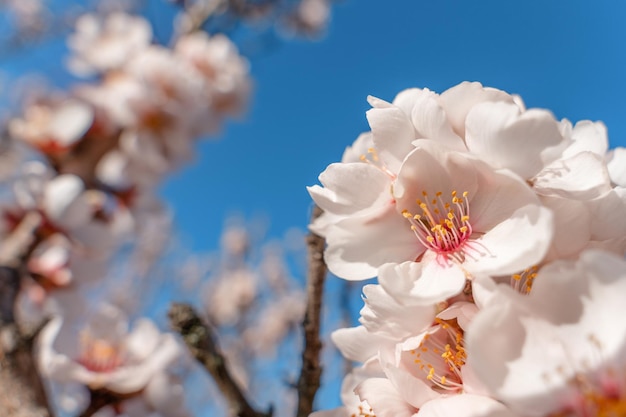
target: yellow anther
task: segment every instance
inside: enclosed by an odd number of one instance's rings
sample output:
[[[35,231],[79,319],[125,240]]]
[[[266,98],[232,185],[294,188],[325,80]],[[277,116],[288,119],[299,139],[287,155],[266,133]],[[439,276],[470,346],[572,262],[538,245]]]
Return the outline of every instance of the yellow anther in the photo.
[[[465,191],[463,193],[463,197],[467,197],[468,193],[469,192]]]
[[[468,222],[469,220],[469,216],[467,215],[465,215],[461,217],[461,221],[464,222]]]
[[[437,193],[436,191],[436,196],[439,197],[443,194],[441,193],[443,192],[439,191]]]
[[[467,226],[463,226],[460,228],[458,229],[462,232],[460,233],[463,233],[467,232],[468,229]]]

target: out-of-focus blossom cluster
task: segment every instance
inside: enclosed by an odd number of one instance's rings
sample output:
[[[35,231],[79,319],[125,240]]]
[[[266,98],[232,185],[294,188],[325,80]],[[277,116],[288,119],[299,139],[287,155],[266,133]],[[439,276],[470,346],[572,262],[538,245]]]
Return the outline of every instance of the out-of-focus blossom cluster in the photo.
[[[609,150],[606,127],[600,122],[558,120],[547,110],[526,107],[520,97],[467,81],[440,94],[418,88],[401,91],[391,103],[371,96],[367,116],[371,131],[362,134],[345,152],[340,163],[331,164],[319,177],[321,185],[308,188],[311,196],[325,213],[310,226],[327,239],[325,258],[332,273],[352,281],[378,276],[378,283],[363,287],[364,304],[357,327],[337,330],[332,338],[346,358],[363,364],[346,377],[342,390],[343,408],[316,412],[313,416],[533,416],[622,416],[626,414],[625,327],[622,319],[626,297],[626,220],[625,166],[624,149]]]
[[[330,18],[330,7],[333,0],[240,0],[236,1],[216,0],[171,0],[175,3],[183,5],[184,9],[180,14],[177,20],[177,28],[180,33],[187,33],[199,25],[204,25],[212,30],[221,31],[227,31],[233,27],[233,22],[242,21],[248,25],[255,27],[255,31],[271,29],[278,31],[281,35],[292,36],[316,37],[324,32]],[[204,17],[203,21],[198,21],[200,17]]]
[[[111,304],[112,294],[105,294],[112,262],[131,249],[136,253],[138,271],[126,272],[128,279],[137,281],[150,273],[150,266],[167,242],[169,217],[154,192],[163,176],[191,158],[195,140],[217,131],[225,118],[240,115],[246,106],[251,87],[247,61],[241,57],[233,43],[226,36],[194,32],[178,38],[171,48],[154,44],[151,25],[145,18],[112,11],[109,15],[85,15],[76,21],[76,29],[69,39],[69,68],[75,75],[92,77],[91,82],[78,85],[64,93],[43,93],[26,103],[22,112],[7,122],[7,136],[12,160],[11,169],[2,173],[3,183],[0,216],[0,254],[6,261],[12,241],[27,226],[31,235],[23,252],[24,274],[16,313],[21,325],[37,326],[48,319],[37,344],[40,372],[54,382],[55,403],[71,413],[80,413],[94,395],[109,395],[115,407],[101,409],[98,415],[156,416],[171,417],[186,416],[181,387],[173,367],[185,353],[171,334],[162,333],[149,319],[131,320],[125,316],[139,314],[126,306]]]
[[[190,300],[197,305],[215,333],[221,351],[226,358],[231,374],[260,407],[271,404],[277,417],[290,416],[294,414],[296,395],[290,384],[296,380],[299,368],[300,350],[294,347],[300,345],[302,336],[300,331],[306,304],[303,279],[300,274],[304,267],[305,250],[303,230],[289,229],[283,236],[268,238],[266,220],[259,217],[248,218],[233,216],[225,222],[218,251],[194,255],[183,261],[181,266],[176,268],[180,281],[180,299]],[[213,416],[221,413],[219,394],[203,387],[201,393],[208,401]]]

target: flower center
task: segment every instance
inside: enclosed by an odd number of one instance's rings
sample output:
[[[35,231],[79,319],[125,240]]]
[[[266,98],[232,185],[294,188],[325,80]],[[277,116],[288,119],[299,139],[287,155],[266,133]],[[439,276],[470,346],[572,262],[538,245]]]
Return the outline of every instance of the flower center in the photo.
[[[90,371],[99,373],[110,372],[119,367],[123,362],[123,347],[118,343],[112,343],[106,340],[94,337],[87,331],[81,333],[80,340],[81,350],[78,362]]]
[[[367,153],[360,155],[360,160],[365,163],[367,163],[373,166],[381,171],[393,179],[397,175],[390,171],[380,159],[378,153],[378,151],[374,148],[368,148]]]
[[[512,274],[510,281],[511,286],[517,291],[523,294],[529,294],[531,291],[533,282],[537,275],[538,271],[538,266],[532,266],[517,274]]]
[[[446,255],[459,251],[472,234],[472,227],[469,221],[469,204],[467,198],[468,192],[463,192],[462,197],[457,196],[457,191],[451,191],[451,200],[444,202],[442,191],[437,192],[433,198],[429,197],[427,191],[422,191],[423,199],[415,200],[422,213],[412,214],[406,209],[402,211],[403,216],[410,222],[411,227],[418,239],[423,245],[439,254]]]
[[[462,331],[455,322],[451,323],[440,319],[436,319],[438,324],[431,333],[425,335],[421,343],[415,350],[411,350],[410,353],[415,356],[414,362],[426,375],[426,379],[432,383],[436,389],[437,388],[448,391],[458,391],[462,389],[462,378],[461,369],[465,362],[467,356],[464,348],[463,335]]]

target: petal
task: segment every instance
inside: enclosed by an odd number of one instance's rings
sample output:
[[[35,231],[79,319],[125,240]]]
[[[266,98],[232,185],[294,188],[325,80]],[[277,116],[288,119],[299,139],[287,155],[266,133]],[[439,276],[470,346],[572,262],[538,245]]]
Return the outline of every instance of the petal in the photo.
[[[373,412],[365,411],[370,414],[374,414],[378,417],[410,417],[414,414],[416,410],[404,400],[388,379],[380,378],[369,378],[362,382],[355,390],[356,393],[362,401],[367,401],[372,408]]]
[[[581,152],[590,152],[600,156],[604,156],[608,149],[608,138],[606,126],[601,122],[592,122],[588,120],[584,120],[576,123],[571,134],[573,142],[563,153],[563,158],[571,157]]]
[[[433,305],[458,294],[463,290],[465,283],[465,276],[463,272],[456,264],[432,257],[434,259],[423,259],[420,263],[412,262],[406,262],[399,265],[391,264],[383,265],[379,271],[379,282],[384,289],[401,303],[408,304]]]
[[[86,223],[92,215],[92,209],[87,199],[83,195],[84,185],[81,179],[75,175],[65,174],[57,177],[50,181],[44,190],[43,203],[46,214],[52,221],[64,227],[73,228]]]
[[[514,100],[510,95],[503,91],[488,87],[486,88],[477,82],[462,82],[462,83],[447,90],[440,95],[439,100],[454,131],[458,135],[462,138],[466,137],[465,127],[466,119],[469,112],[476,104],[487,101],[500,101],[513,104]]]
[[[453,130],[448,120],[445,112],[438,102],[438,95],[427,89],[423,89],[419,95],[415,97],[415,101],[411,115],[412,121],[417,133],[417,138],[426,138],[434,140],[452,150],[465,151],[466,149],[464,142]]]
[[[467,192],[472,196],[476,189],[476,170],[474,166],[474,161],[462,154],[450,151],[445,147],[431,140],[415,140],[416,149],[408,155],[399,172],[393,191],[399,212],[406,209],[414,213],[418,208],[416,198],[423,198],[424,191],[430,196],[435,196],[438,192],[447,197],[451,195],[452,191]]]
[[[626,187],[626,148],[618,147],[609,152],[607,156],[607,168],[612,182],[622,187]]]
[[[548,257],[550,259],[565,258],[577,255],[581,251],[586,247],[590,240],[591,236],[591,217],[588,205],[583,202],[556,197],[541,197],[542,203],[554,213],[554,236]]]
[[[317,186],[307,187],[312,198],[323,210],[334,214],[347,215],[354,214],[371,209],[375,210],[390,203],[392,199],[390,191],[391,182],[389,176],[374,166],[361,162],[357,163],[337,163],[329,165],[325,171],[320,174],[319,179],[324,188]]]
[[[362,280],[376,276],[378,267],[389,262],[400,262],[417,258],[425,249],[418,241],[404,218],[397,213],[394,206],[390,206],[376,218],[366,217],[347,218],[328,228],[326,236],[327,246],[324,257],[330,271],[339,277],[350,280]]]
[[[515,211],[510,219],[505,220],[478,239],[469,241],[466,245],[465,253],[466,258],[462,266],[472,273],[480,273],[496,275],[504,275],[511,274],[537,264],[543,259],[551,243],[553,235],[553,216],[549,209],[535,205],[527,205]]]
[[[371,129],[375,146],[379,153],[380,158],[385,164],[387,168],[393,172],[397,172],[406,155],[413,149],[412,141],[416,139],[416,135],[415,130],[407,114],[397,107],[387,103],[388,107],[376,107],[367,111],[366,115]]]
[[[367,331],[364,326],[359,326],[355,327],[338,329],[331,333],[331,339],[342,355],[346,359],[359,362],[365,362],[378,353],[377,336]]]
[[[461,394],[444,397],[430,401],[421,407],[416,417],[447,417],[451,416],[460,417],[516,417],[516,414],[509,410],[501,403],[489,397],[467,394]]]
[[[586,200],[597,197],[611,190],[611,181],[603,157],[587,151],[576,154],[570,158],[557,160],[545,167],[533,180],[533,187],[539,195],[558,195],[566,198]]]
[[[493,103],[487,103],[477,104],[468,114],[466,124],[466,144],[470,151],[496,168],[507,168],[518,174],[524,179],[530,179],[546,165],[557,157],[560,149],[564,146],[564,140],[559,130],[559,125],[550,112],[538,109],[532,109],[522,113],[517,105],[503,102]]]

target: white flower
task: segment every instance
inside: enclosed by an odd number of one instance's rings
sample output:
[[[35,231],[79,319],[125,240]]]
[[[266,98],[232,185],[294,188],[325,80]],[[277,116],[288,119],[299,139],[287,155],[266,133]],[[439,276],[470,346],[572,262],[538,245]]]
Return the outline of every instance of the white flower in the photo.
[[[132,56],[148,46],[152,38],[152,30],[148,21],[141,17],[128,15],[120,12],[115,12],[105,18],[90,14],[82,15],[76,22],[76,33],[68,37],[68,46],[74,53],[68,63],[69,68],[77,75],[85,76],[104,72],[122,67]]]
[[[83,102],[75,99],[67,99],[62,101],[54,101],[35,103],[27,106],[22,117],[11,120],[9,124],[9,130],[11,134],[35,147],[44,153],[55,154],[67,152],[70,148],[83,138],[88,129],[92,126],[94,115],[92,108]]]
[[[564,415],[573,416],[622,416],[626,400],[626,381],[624,377],[626,344],[626,322],[618,317],[626,302],[626,262],[620,258],[601,251],[588,251],[583,253],[578,261],[559,261],[542,268],[535,279],[530,295],[524,296],[500,286],[499,302],[492,302],[478,313],[467,332],[468,360],[478,377],[492,394],[515,411],[528,416]]]
[[[552,214],[540,205],[537,197],[523,181],[508,171],[495,171],[484,163],[459,152],[453,152],[431,140],[415,141],[417,147],[405,158],[393,187],[393,204],[389,203],[377,213],[378,217],[357,216],[339,221],[328,229],[327,236],[328,247],[325,254],[331,272],[348,279],[369,278],[377,273],[379,267],[388,262],[422,262],[423,266],[407,267],[397,272],[401,274],[407,273],[411,281],[422,280],[419,285],[432,290],[424,302],[440,301],[461,291],[466,278],[483,273],[512,273],[541,261],[550,243],[552,235]]]
[[[136,321],[132,331],[129,331],[128,319],[121,311],[110,305],[105,304],[88,317],[82,327],[77,328],[75,321],[81,317],[72,317],[85,312],[77,311],[68,317],[56,316],[49,322],[41,333],[39,340],[39,365],[42,372],[47,376],[58,381],[79,382],[93,389],[104,388],[114,392],[123,394],[136,392],[144,388],[157,373],[162,371],[173,361],[183,353],[182,349],[171,334],[162,334],[149,319],[140,319]],[[77,299],[76,306],[81,303]]]

